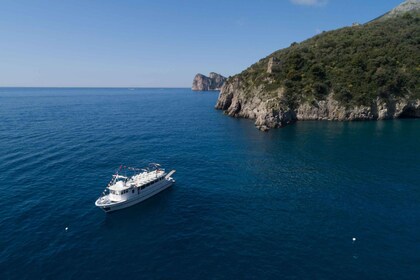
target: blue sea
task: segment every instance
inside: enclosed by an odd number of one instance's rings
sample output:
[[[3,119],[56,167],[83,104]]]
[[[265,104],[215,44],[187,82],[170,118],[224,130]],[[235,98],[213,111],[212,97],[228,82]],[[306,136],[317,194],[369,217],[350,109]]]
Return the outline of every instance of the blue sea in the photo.
[[[231,118],[214,109],[218,92],[193,92],[189,89],[65,88],[0,88],[0,279],[418,279],[420,272],[420,120],[409,119],[371,122],[302,122],[265,133],[258,131],[250,120]],[[142,168],[150,162],[158,162],[168,169],[176,169],[176,185],[142,203],[127,209],[107,214],[93,205],[120,164]]]

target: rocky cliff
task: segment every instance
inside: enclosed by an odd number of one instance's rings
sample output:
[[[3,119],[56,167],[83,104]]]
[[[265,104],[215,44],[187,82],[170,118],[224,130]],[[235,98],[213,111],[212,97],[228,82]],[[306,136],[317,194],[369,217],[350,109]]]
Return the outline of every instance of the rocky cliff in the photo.
[[[199,91],[220,90],[227,78],[219,74],[212,72],[211,72],[208,77],[202,74],[197,74],[194,79],[192,85],[192,90],[197,91]]]
[[[378,98],[368,105],[362,105],[350,107],[342,104],[334,98],[334,93],[330,93],[324,100],[309,102],[303,102],[293,109],[276,97],[267,98],[262,89],[257,89],[253,92],[247,92],[245,88],[241,88],[240,81],[237,80],[228,82],[221,92],[215,108],[224,110],[227,115],[234,117],[238,117],[254,119],[256,127],[261,130],[266,131],[272,128],[277,128],[285,126],[299,120],[331,120],[340,121],[363,120],[379,120],[397,118],[420,118],[420,98],[391,98],[387,100]],[[253,96],[251,99],[249,95]]]
[[[257,127],[262,130],[284,126],[299,120],[372,120],[411,117],[420,119],[420,47],[420,15],[416,12],[419,0],[403,2],[409,5],[408,11],[397,16],[375,21],[365,24],[323,33],[299,44],[294,42],[290,47],[276,52],[261,60],[239,74],[228,79],[221,90],[216,106],[230,116],[254,119]]]

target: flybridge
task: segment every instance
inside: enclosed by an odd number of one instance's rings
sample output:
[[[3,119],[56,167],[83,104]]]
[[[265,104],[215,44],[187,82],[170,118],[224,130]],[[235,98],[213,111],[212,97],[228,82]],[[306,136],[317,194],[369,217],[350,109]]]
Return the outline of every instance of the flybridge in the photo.
[[[175,173],[175,169],[168,173],[157,163],[152,163],[146,168],[137,168],[124,166],[120,166],[116,173],[112,177],[101,197],[96,200],[95,205],[108,212],[128,207],[138,203],[156,194],[172,185],[175,181],[171,176]],[[132,175],[127,175],[127,173],[132,173]]]

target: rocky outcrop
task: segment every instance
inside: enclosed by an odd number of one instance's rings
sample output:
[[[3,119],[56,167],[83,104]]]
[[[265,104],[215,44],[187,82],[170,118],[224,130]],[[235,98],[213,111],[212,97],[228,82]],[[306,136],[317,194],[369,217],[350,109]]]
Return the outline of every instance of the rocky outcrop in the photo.
[[[380,19],[386,19],[394,17],[407,13],[407,12],[420,11],[420,0],[406,0],[398,6],[386,14],[379,18]]]
[[[224,110],[227,115],[235,117],[254,119],[256,127],[264,131],[274,128],[282,127],[297,120],[297,112],[286,105],[281,101],[282,92],[280,92],[278,97],[265,99],[263,88],[257,88],[252,92],[248,92],[246,86],[245,88],[239,77],[234,77],[226,83],[222,88],[215,108],[217,109]],[[254,96],[251,99],[250,96]]]
[[[194,79],[192,85],[192,90],[197,91],[205,91],[216,90],[220,90],[227,78],[219,74],[212,72],[211,72],[208,77],[202,74],[197,74]]]
[[[280,90],[278,96],[270,98],[264,98],[264,91],[260,88],[249,92],[247,88],[242,84],[239,77],[235,77],[228,81],[222,88],[216,105],[216,109],[224,110],[227,115],[234,117],[248,118],[255,120],[255,126],[262,131],[266,131],[272,128],[276,128],[283,127],[296,121],[315,120],[345,121],[368,120],[378,120],[398,118],[420,118],[420,99],[393,98],[385,101],[385,100],[378,98],[368,106],[356,106],[352,107],[340,105],[340,103],[334,99],[334,93],[330,93],[325,100],[299,103],[296,108],[290,108],[283,99],[282,93]]]

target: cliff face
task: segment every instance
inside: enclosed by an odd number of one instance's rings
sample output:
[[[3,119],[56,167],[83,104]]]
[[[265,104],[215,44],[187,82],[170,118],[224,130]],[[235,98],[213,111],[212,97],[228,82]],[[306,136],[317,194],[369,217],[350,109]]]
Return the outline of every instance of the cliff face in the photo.
[[[219,74],[212,72],[211,72],[208,77],[204,75],[200,74],[197,74],[194,79],[192,85],[192,90],[197,91],[199,91],[220,90],[224,83],[225,83],[226,79],[225,77]]]
[[[216,105],[217,109],[224,110],[228,116],[254,119],[257,127],[262,130],[281,127],[299,120],[335,120],[339,121],[356,120],[373,120],[397,118],[420,118],[420,66],[418,62],[420,58],[420,17],[417,12],[371,22],[367,24],[326,32],[299,44],[295,43],[290,47],[276,52],[261,60],[239,74],[228,79],[222,88]],[[412,5],[420,1],[408,0],[410,11],[414,9]]]
[[[334,93],[329,94],[325,100],[309,102],[302,102],[295,108],[290,108],[287,104],[283,103],[280,97],[265,98],[263,90],[259,89],[249,92],[245,89],[241,87],[240,83],[237,79],[234,81],[232,80],[225,84],[221,91],[216,105],[216,109],[224,110],[228,116],[254,119],[256,127],[261,130],[266,131],[272,128],[277,128],[285,126],[299,120],[328,120],[341,121],[364,120],[379,120],[397,118],[420,118],[420,98],[393,98],[386,100],[378,98],[369,105],[362,105],[350,107],[342,105],[338,101],[334,99]]]

